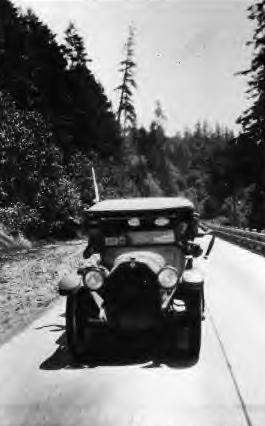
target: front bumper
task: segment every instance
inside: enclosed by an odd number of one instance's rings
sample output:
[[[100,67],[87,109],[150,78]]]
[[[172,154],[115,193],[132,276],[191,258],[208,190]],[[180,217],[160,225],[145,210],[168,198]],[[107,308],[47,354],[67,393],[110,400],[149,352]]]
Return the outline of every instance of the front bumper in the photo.
[[[120,314],[117,321],[108,318],[108,316],[103,306],[99,307],[90,291],[82,287],[75,296],[78,300],[79,309],[81,310],[82,322],[83,326],[92,327],[96,329],[105,329],[130,333],[142,332],[162,329],[173,323],[175,324],[179,323],[180,325],[190,321],[193,315],[192,311],[188,307],[188,303],[183,306],[173,303],[171,304],[165,309],[156,310],[155,312],[141,311],[137,315],[137,309],[126,312],[125,309]],[[180,299],[173,299],[173,301],[178,300]]]

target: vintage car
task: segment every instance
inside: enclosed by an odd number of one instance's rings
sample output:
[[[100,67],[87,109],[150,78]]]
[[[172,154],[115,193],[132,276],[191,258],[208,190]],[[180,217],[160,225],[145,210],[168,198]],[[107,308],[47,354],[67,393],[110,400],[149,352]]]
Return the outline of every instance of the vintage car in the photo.
[[[103,329],[117,336],[145,340],[145,336],[154,336],[158,345],[167,340],[169,351],[174,355],[183,350],[186,355],[198,358],[201,344],[201,324],[204,314],[204,280],[198,269],[193,266],[193,258],[202,255],[202,248],[193,240],[199,236],[203,236],[204,232],[198,233],[198,215],[194,210],[194,206],[188,199],[180,197],[159,197],[151,198],[118,199],[99,201],[87,210],[85,221],[88,234],[88,245],[84,252],[84,264],[75,275],[64,276],[59,283],[59,293],[67,297],[66,310],[66,332],[69,349],[75,357],[80,357],[91,350],[96,335]],[[207,257],[213,245],[212,239],[206,253]]]

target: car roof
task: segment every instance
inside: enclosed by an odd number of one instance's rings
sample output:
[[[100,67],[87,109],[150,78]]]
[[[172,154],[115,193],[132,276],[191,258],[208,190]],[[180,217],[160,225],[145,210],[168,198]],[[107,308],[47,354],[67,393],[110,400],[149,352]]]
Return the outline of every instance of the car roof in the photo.
[[[140,198],[116,199],[111,199],[100,201],[90,207],[87,211],[92,213],[123,212],[148,211],[152,210],[154,211],[169,210],[184,209],[190,210],[194,210],[194,206],[192,202],[186,198],[182,197],[138,197]]]

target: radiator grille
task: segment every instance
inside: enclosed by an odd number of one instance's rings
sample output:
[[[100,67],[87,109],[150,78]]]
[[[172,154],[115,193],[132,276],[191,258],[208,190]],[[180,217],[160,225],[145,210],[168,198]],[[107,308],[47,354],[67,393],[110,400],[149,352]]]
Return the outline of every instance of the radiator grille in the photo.
[[[106,284],[106,292],[105,296],[107,317],[109,322],[113,327],[123,329],[133,329],[137,330],[151,328],[157,324],[160,314],[160,298],[159,287],[156,276],[146,265],[140,263],[136,263],[132,266],[129,262],[119,266],[111,275]]]

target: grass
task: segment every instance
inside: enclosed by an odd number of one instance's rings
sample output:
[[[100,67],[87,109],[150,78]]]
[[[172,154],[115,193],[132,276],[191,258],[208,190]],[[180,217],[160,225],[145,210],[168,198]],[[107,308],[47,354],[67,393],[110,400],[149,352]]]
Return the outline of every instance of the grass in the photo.
[[[32,247],[32,245],[30,241],[25,238],[22,234],[18,234],[18,236],[14,237],[8,234],[8,233],[0,223],[0,252],[4,250],[24,249],[28,249]]]
[[[72,270],[76,268],[80,263],[85,245],[84,241],[67,242],[47,245],[30,249],[17,250],[1,252],[0,267],[1,265],[0,276],[0,343],[3,343],[19,330],[24,327],[37,317],[41,311],[51,303],[58,295],[57,288],[60,275],[60,271],[67,269]]]

